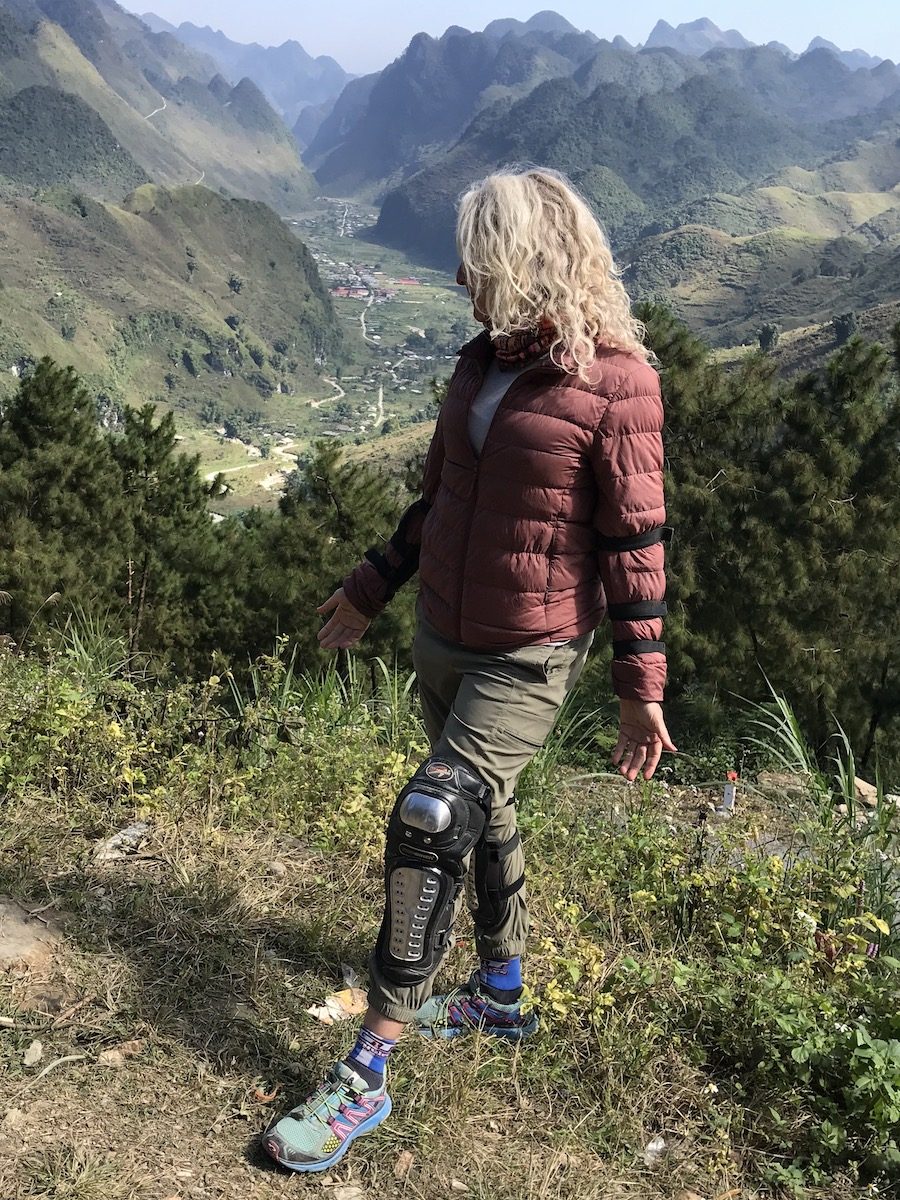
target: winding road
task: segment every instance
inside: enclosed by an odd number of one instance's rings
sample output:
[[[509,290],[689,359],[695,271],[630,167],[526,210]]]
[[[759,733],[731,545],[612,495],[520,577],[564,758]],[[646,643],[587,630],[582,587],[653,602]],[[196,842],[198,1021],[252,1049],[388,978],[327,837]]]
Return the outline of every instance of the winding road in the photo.
[[[281,457],[285,462],[284,473],[296,467],[297,455],[291,452],[295,444],[293,440],[271,447],[271,457]],[[268,460],[256,456],[248,462],[235,467],[209,472],[204,476],[205,482],[211,482],[218,476],[241,472],[257,467]]]
[[[366,314],[368,310],[374,302],[374,295],[370,295],[363,309],[360,314],[360,323],[364,340],[375,345],[379,345],[373,338],[368,335],[366,321]]]
[[[158,107],[145,116],[144,120],[148,120],[161,112],[165,111],[167,107],[166,98],[161,95],[159,96],[162,101],[162,105]]]
[[[324,381],[334,388],[337,393],[333,396],[327,396],[318,400],[311,400],[309,404],[311,408],[319,409],[323,404],[342,399],[346,396],[346,392],[336,380],[324,376]]]

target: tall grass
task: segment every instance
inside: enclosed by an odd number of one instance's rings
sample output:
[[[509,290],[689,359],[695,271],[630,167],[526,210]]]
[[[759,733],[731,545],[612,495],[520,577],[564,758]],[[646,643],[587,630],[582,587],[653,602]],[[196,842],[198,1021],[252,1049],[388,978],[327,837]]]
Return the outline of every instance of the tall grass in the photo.
[[[786,696],[776,693],[766,678],[773,700],[764,705],[745,701],[754,711],[764,714],[751,720],[764,734],[745,737],[780,767],[805,779],[814,798],[815,825],[801,831],[809,855],[830,872],[854,882],[833,898],[833,917],[836,924],[853,922],[870,914],[890,929],[879,941],[880,952],[895,956],[900,950],[900,811],[895,803],[887,799],[877,763],[876,768],[876,802],[870,809],[862,805],[857,794],[855,754],[847,733],[834,716],[836,751],[830,758],[830,777],[819,766]]]

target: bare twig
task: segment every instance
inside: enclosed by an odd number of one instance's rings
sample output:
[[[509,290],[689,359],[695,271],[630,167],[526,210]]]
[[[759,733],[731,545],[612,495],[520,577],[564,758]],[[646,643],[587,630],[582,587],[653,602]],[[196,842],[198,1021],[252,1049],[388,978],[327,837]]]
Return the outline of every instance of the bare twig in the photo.
[[[88,1056],[84,1053],[78,1053],[60,1057],[46,1065],[39,1073],[25,1083],[17,1092],[13,1094],[12,1099],[15,1100],[20,1097],[42,1078],[58,1067],[67,1063],[83,1060]]]

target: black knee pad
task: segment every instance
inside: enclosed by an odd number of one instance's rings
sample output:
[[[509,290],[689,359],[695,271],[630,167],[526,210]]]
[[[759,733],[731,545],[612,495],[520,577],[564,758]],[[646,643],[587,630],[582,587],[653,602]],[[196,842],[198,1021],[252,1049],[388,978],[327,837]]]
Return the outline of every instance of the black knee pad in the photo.
[[[521,842],[519,833],[515,832],[507,841],[501,842],[486,834],[475,848],[473,867],[473,889],[476,903],[473,907],[473,915],[479,929],[489,932],[498,928],[504,921],[509,911],[509,900],[524,886],[525,876],[520,873],[514,875],[509,868],[509,858]]]
[[[460,758],[434,757],[427,760],[400,792],[388,822],[385,855],[386,907],[375,950],[380,968],[388,979],[400,985],[413,985],[427,979],[437,967],[450,936],[453,907],[464,880],[464,859],[481,841],[490,807],[490,788],[473,769]]]

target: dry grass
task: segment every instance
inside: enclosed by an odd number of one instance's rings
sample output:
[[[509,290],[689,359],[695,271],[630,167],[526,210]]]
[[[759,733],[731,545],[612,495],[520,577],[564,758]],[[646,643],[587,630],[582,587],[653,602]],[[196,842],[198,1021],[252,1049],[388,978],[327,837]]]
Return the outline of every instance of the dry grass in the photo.
[[[0,1006],[18,1026],[5,1032],[4,1076],[0,1097],[0,1196],[105,1200],[181,1197],[263,1198],[323,1189],[322,1180],[287,1179],[260,1154],[255,1140],[274,1108],[299,1100],[349,1041],[348,1027],[322,1027],[303,1011],[340,986],[342,962],[362,974],[378,911],[380,884],[373,863],[316,853],[297,840],[265,830],[225,835],[214,820],[158,821],[141,856],[101,868],[90,864],[99,813],[49,813],[37,797],[17,818],[36,855],[31,863],[5,855],[1,889],[65,914],[62,948],[43,976],[8,976],[0,983]],[[643,1095],[630,1095],[619,1130],[598,1130],[585,1097],[593,1088],[589,1046],[563,1046],[548,1032],[520,1051],[482,1039],[456,1044],[427,1044],[411,1037],[403,1041],[392,1062],[393,1120],[346,1157],[331,1179],[358,1182],[368,1197],[452,1196],[454,1179],[483,1199],[668,1197],[697,1176],[689,1140],[697,1080],[676,1060],[658,1063]],[[638,1156],[649,1129],[659,1124],[661,1091],[670,1109],[665,1121],[681,1125],[682,1161],[663,1174],[647,1172]],[[636,1145],[632,1163],[597,1152],[597,1140],[620,1140],[629,1129]],[[444,974],[448,978],[468,970],[471,948],[465,927]],[[535,887],[537,933],[555,928],[550,896]],[[117,1069],[98,1062],[103,1051],[137,1042],[141,1049]],[[24,1068],[22,1054],[35,1037],[44,1045],[40,1065]],[[407,1178],[395,1179],[395,1167],[404,1149],[415,1155]],[[277,1085],[282,1089],[274,1105],[259,1102],[253,1091]],[[42,1066],[76,1055],[46,1075],[36,1078]]]

